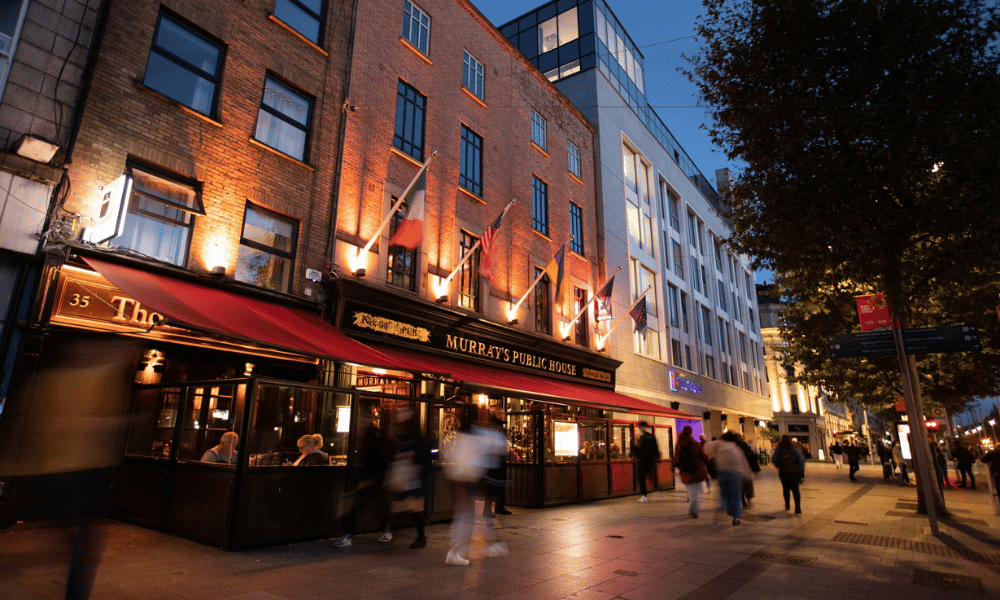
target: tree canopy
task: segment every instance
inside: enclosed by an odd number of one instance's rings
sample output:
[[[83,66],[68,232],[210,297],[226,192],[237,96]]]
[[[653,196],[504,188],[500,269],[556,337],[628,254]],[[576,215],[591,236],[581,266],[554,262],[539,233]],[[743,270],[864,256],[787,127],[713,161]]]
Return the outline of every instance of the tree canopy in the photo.
[[[774,271],[788,301],[788,360],[806,365],[806,380],[876,407],[892,403],[901,391],[896,360],[829,360],[826,336],[860,331],[854,295],[884,292],[891,313],[904,328],[968,324],[979,326],[985,351],[920,356],[921,389],[932,402],[956,409],[970,396],[1000,393],[1000,323],[994,310],[1000,290],[1000,73],[1000,12],[981,0],[704,0],[706,10],[696,29],[703,42],[688,74],[711,109],[710,135],[732,160],[746,164],[729,193],[728,216],[734,229],[728,244]]]

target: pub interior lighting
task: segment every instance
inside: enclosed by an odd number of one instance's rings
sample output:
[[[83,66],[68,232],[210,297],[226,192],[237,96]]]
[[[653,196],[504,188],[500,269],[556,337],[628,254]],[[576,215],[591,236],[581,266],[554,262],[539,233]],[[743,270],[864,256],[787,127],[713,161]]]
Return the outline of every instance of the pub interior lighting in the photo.
[[[248,362],[245,363],[245,367],[244,376],[248,377],[252,375],[252,372],[255,366],[254,363]]]

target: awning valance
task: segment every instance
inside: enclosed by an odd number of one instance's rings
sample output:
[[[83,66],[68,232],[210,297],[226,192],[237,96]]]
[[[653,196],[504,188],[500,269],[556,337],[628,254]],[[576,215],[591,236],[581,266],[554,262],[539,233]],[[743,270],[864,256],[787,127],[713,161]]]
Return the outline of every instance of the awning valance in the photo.
[[[449,374],[451,379],[464,382],[473,387],[489,391],[501,392],[506,395],[537,399],[562,404],[604,409],[643,415],[698,419],[696,416],[599,387],[484,365],[374,344],[376,350],[407,366],[406,370]]]

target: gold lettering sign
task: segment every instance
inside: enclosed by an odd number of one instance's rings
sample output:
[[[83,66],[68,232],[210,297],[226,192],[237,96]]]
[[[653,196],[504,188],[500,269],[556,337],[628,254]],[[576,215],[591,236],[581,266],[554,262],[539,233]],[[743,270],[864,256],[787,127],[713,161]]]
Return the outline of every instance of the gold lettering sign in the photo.
[[[577,366],[571,363],[541,356],[531,353],[514,350],[506,347],[480,342],[448,334],[446,342],[446,349],[458,353],[472,355],[496,361],[567,376],[577,376]],[[604,373],[603,378],[595,377],[591,378],[611,382],[611,374]],[[601,374],[601,372],[585,369],[597,374]]]
[[[60,279],[59,290],[53,316],[54,322],[100,322],[124,328],[148,330],[166,321],[163,315],[144,307],[138,301],[125,295],[97,275],[80,273],[80,277],[70,276],[64,272]]]
[[[430,333],[427,329],[415,326],[362,312],[354,312],[354,326],[392,335],[408,339],[420,341],[426,343],[430,341]]]
[[[611,377],[610,373],[595,370],[587,368],[582,368],[582,375],[584,378],[591,379],[604,382],[611,382]]]

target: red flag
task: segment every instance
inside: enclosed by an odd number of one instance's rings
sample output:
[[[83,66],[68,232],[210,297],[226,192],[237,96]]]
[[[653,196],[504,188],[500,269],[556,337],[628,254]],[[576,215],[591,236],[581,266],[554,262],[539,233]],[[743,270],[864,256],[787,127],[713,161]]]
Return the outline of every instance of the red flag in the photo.
[[[645,295],[642,298],[630,312],[630,314],[635,321],[635,330],[641,334],[647,329],[647,301]]]
[[[401,246],[411,250],[417,248],[422,241],[424,220],[426,184],[426,170],[421,170],[404,197],[404,201],[408,209],[404,220],[398,226],[389,241],[389,246]]]
[[[595,304],[596,321],[600,322],[613,319],[612,294],[613,294],[614,274],[596,295],[594,300]]]
[[[501,224],[502,219],[512,204],[513,203],[509,203],[495,220],[483,233],[480,239],[480,246],[482,254],[480,268],[480,275],[488,280],[492,281],[492,274],[493,266],[492,253],[494,246],[494,242]]]

